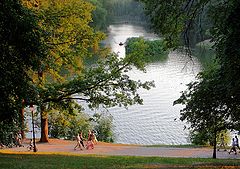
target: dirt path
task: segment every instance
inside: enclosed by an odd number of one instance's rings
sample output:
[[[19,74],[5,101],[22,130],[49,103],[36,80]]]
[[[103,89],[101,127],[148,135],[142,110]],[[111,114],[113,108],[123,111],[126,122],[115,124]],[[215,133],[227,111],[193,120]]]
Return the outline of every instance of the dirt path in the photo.
[[[51,153],[61,153],[66,154],[64,153],[79,154],[85,154],[108,155],[118,155],[141,156],[148,156],[171,157],[185,157],[198,158],[196,157],[205,158],[212,158],[212,149],[206,148],[182,148],[160,147],[148,147],[136,145],[113,144],[100,142],[96,144],[94,149],[90,150],[85,149],[81,150],[80,149],[74,150],[74,146],[76,145],[76,141],[69,141],[53,139],[48,143],[37,143],[38,153],[42,153],[46,152]],[[218,151],[217,154],[217,158],[223,158],[240,159],[240,154],[235,155],[233,154],[229,154],[225,151]],[[27,153],[27,145],[25,141],[24,147],[20,147],[8,149],[1,149],[0,152],[10,152],[17,153],[15,152]]]

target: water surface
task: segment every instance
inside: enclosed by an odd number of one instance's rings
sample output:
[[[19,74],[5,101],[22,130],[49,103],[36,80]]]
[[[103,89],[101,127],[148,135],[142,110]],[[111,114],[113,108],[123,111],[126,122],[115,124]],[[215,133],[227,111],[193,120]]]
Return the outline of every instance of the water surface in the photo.
[[[180,52],[174,51],[169,54],[167,60],[153,63],[146,66],[147,74],[133,69],[129,74],[133,79],[145,81],[150,81],[154,80],[156,87],[148,91],[146,90],[140,90],[139,92],[144,101],[144,105],[138,105],[130,106],[128,109],[116,107],[109,109],[109,113],[113,116],[115,138],[115,142],[120,143],[143,144],[151,145],[152,144],[185,144],[189,143],[188,136],[188,131],[184,129],[185,123],[178,120],[182,106],[178,105],[173,107],[173,101],[179,98],[180,92],[186,89],[186,84],[192,81],[201,69],[201,67],[197,59],[192,60],[187,56]],[[113,52],[119,53],[120,57],[124,57],[125,53],[125,46],[119,46],[120,42],[124,43],[128,37],[139,37],[139,36],[150,39],[157,39],[158,37],[152,33],[148,33],[143,27],[127,24],[119,24],[109,26],[109,35],[105,43],[109,44]]]

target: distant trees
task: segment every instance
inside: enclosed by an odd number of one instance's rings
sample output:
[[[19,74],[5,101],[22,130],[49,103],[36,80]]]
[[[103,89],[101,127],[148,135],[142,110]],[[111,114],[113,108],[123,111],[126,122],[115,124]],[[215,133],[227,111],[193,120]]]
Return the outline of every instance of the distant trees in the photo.
[[[120,0],[122,1],[116,0],[89,0],[87,1],[91,3],[96,7],[93,13],[93,23],[92,23],[94,27],[100,30],[105,30],[109,24],[116,22],[134,22],[146,24],[148,21],[148,19],[145,14],[143,9],[143,5],[141,2],[133,0]]]
[[[106,8],[102,3],[101,1],[97,0],[87,0],[95,6],[95,8],[92,14],[93,14],[92,17],[93,21],[92,23],[93,27],[97,30],[105,30],[110,23],[111,21],[110,17]]]

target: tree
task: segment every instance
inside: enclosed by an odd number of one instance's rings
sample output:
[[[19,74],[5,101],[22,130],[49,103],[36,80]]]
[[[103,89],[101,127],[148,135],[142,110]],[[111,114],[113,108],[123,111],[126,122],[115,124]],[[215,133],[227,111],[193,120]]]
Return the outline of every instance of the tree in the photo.
[[[216,68],[211,69],[211,70],[200,73],[198,79],[200,80],[189,84],[188,85],[188,89],[184,92],[182,94],[180,98],[173,103],[176,104],[182,104],[186,107],[182,109],[180,114],[181,116],[179,120],[186,121],[190,124],[189,128],[194,132],[201,133],[205,133],[208,138],[213,145],[214,149],[213,150],[213,158],[216,158],[216,154],[217,136],[220,132],[228,128],[229,128],[229,119],[227,115],[226,115],[228,110],[225,107],[222,99],[225,92],[225,87],[218,81],[220,77]]]
[[[103,39],[104,34],[97,32],[89,25],[92,20],[91,13],[94,8],[90,3],[80,0],[55,1],[51,0],[43,0],[35,10],[39,13],[40,23],[45,33],[42,38],[46,44],[48,51],[48,62],[41,62],[41,71],[43,75],[40,80],[36,78],[35,85],[37,86],[40,96],[38,103],[41,105],[42,127],[41,142],[48,142],[48,112],[52,109],[63,110],[71,112],[78,106],[75,100],[83,100],[89,103],[91,108],[101,105],[108,107],[119,105],[120,106],[125,106],[137,103],[141,104],[142,100],[137,93],[137,88],[144,88],[149,89],[152,84],[151,82],[143,83],[139,81],[133,81],[124,73],[130,70],[132,65],[137,67],[143,71],[144,65],[141,59],[143,54],[135,55],[131,55],[123,59],[118,59],[115,54],[111,54],[96,65],[89,69],[85,69],[81,62],[82,58],[96,54],[101,55],[104,50],[98,47],[99,42]]]
[[[134,104],[142,104],[142,100],[137,93],[138,88],[150,89],[153,85],[152,81],[143,83],[140,81],[135,81],[130,79],[126,73],[131,69],[132,64],[141,70],[144,70],[144,64],[137,57],[140,55],[129,55],[123,59],[119,59],[117,55],[112,54],[105,59],[100,61],[96,67],[89,68],[80,75],[68,82],[59,84],[59,83],[52,84],[45,89],[44,88],[41,92],[44,97],[42,102],[47,103],[49,107],[66,109],[70,112],[74,110],[74,104],[76,107],[77,103],[73,100],[79,100],[86,101],[91,109],[96,107],[103,106],[107,108],[114,106],[126,106]]]
[[[91,130],[91,125],[89,121],[89,116],[80,111],[76,111],[72,113],[70,113],[67,111],[60,111],[54,110],[48,113],[50,114],[49,118],[49,132],[51,136],[51,137],[56,138],[74,139],[79,131],[88,131],[90,128]]]
[[[32,83],[32,78],[28,72],[31,71],[36,73],[38,69],[38,64],[41,60],[45,60],[44,49],[41,39],[41,30],[38,25],[37,18],[34,12],[22,6],[18,0],[2,0],[0,3],[0,58],[1,62],[0,67],[0,92],[1,96],[0,101],[0,128],[4,130],[2,133],[6,137],[12,138],[11,134],[13,134],[23,128],[21,118],[22,100],[26,98],[33,100],[36,100],[38,94],[35,88]],[[1,142],[3,138],[1,138],[0,142]]]
[[[48,62],[43,61],[39,63],[39,70],[40,74],[32,74],[36,88],[40,91],[43,89],[49,90],[49,94],[54,89],[48,86],[56,84],[63,84],[68,82],[75,76],[80,75],[84,66],[82,62],[84,57],[88,57],[95,53],[99,53],[99,42],[104,39],[104,34],[96,31],[89,25],[92,20],[92,13],[94,6],[87,2],[82,0],[66,0],[68,1],[54,0],[28,1],[23,0],[24,4],[38,13],[39,23],[44,33],[41,38],[43,39],[47,52]],[[48,115],[46,107],[47,105],[44,100],[45,96],[40,92],[40,99],[34,103],[41,106],[41,137],[40,141],[44,142],[48,142]]]
[[[205,0],[201,1],[193,0],[176,0],[178,1],[172,0],[155,0],[153,1],[141,0],[145,5],[146,13],[150,18],[152,25],[151,25],[153,29],[156,33],[164,36],[168,46],[171,48],[181,45],[186,45],[188,46],[192,44],[196,44],[197,42],[205,40],[207,38],[211,38],[211,36],[207,33],[212,26],[212,22],[211,17],[208,16],[209,10],[212,6],[211,4],[217,5],[215,4],[219,3],[215,0]]]
[[[147,12],[151,19],[155,31],[162,34],[167,37],[168,45],[171,47],[175,47],[179,44],[180,38],[183,35],[185,39],[185,44],[189,45],[189,34],[196,20],[201,15],[203,11],[206,12],[211,20],[211,26],[209,29],[210,34],[209,38],[214,44],[214,48],[216,52],[216,56],[219,67],[215,70],[213,74],[209,73],[209,76],[199,76],[199,82],[191,83],[186,93],[181,96],[179,103],[187,105],[183,112],[181,119],[189,122],[194,125],[197,121],[202,122],[206,121],[215,123],[214,122],[226,124],[227,123],[229,128],[234,129],[239,129],[239,111],[240,105],[239,101],[240,97],[239,92],[240,83],[239,79],[240,63],[239,56],[240,34],[239,30],[240,26],[238,12],[240,8],[240,2],[233,0],[222,1],[210,0],[197,1],[195,0],[176,1],[158,0],[150,1],[142,0],[146,6]],[[210,117],[215,117],[213,122],[206,115],[207,111]],[[201,129],[200,123],[198,126],[191,125],[192,127]],[[213,128],[206,124],[210,129]],[[212,157],[216,158],[215,153]],[[189,49],[189,54],[192,54]]]
[[[95,113],[91,119],[89,119],[93,122],[94,130],[95,133],[98,141],[110,142],[114,142],[113,125],[113,117],[111,115],[103,113],[99,114],[100,113]]]

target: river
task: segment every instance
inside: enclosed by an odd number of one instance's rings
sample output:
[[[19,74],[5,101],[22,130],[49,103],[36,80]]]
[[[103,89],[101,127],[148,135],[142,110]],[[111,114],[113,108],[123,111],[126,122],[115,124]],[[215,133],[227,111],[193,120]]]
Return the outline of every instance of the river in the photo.
[[[109,112],[113,117],[115,139],[115,143],[138,144],[152,145],[155,144],[171,144],[176,145],[189,143],[188,135],[189,131],[184,129],[186,123],[179,121],[180,111],[183,107],[180,105],[173,106],[173,101],[179,98],[180,92],[186,89],[186,84],[192,81],[201,69],[200,64],[197,59],[193,58],[193,62],[188,56],[180,52],[173,51],[169,53],[167,60],[151,63],[146,66],[147,74],[134,69],[128,74],[134,79],[139,79],[143,81],[150,81],[154,80],[156,87],[148,91],[146,90],[140,90],[139,92],[144,101],[144,105],[137,105],[131,106],[127,109],[118,107],[110,108]],[[143,27],[129,24],[118,24],[109,26],[108,39],[104,42],[109,45],[114,53],[119,53],[120,58],[125,56],[125,46],[119,46],[120,42],[124,43],[128,37],[138,37],[140,36],[149,39],[155,39],[159,38],[155,35],[146,31]]]

